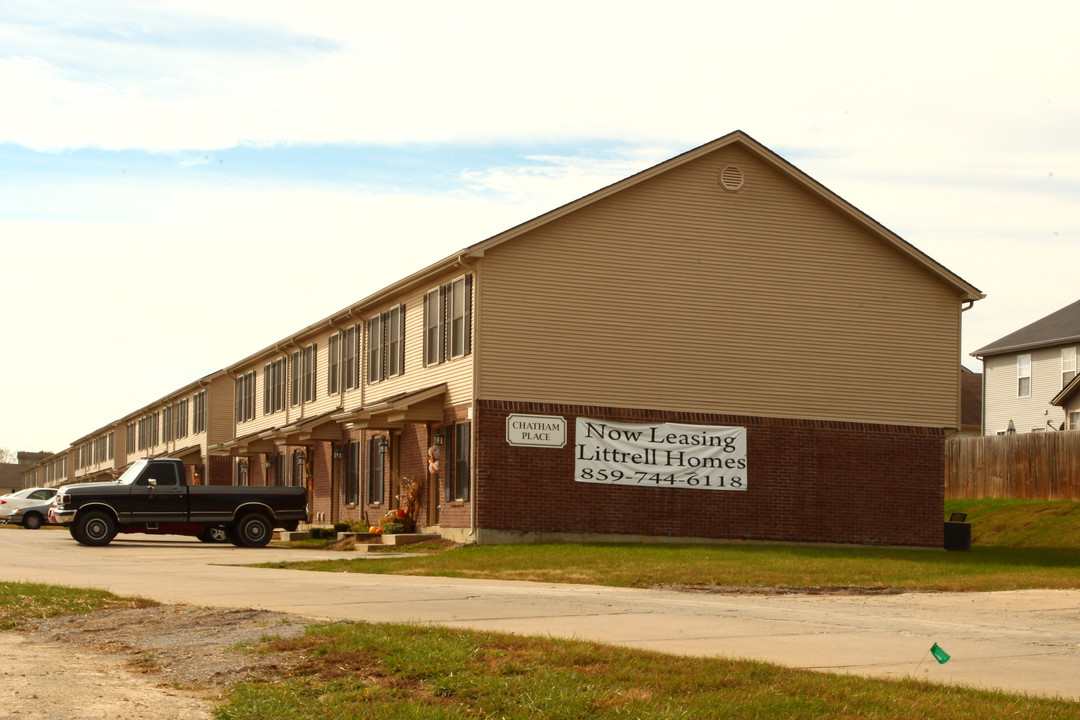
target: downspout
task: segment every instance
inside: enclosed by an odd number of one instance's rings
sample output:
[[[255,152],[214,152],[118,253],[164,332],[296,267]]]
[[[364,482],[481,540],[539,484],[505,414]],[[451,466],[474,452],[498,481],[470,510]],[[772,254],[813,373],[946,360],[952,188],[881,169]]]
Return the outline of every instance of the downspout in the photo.
[[[477,507],[478,503],[477,482],[478,469],[476,465],[477,451],[476,437],[480,434],[474,431],[478,428],[477,397],[478,362],[479,348],[477,327],[480,314],[479,299],[479,278],[478,266],[470,265],[463,260],[466,254],[462,253],[457,256],[457,265],[473,273],[472,292],[472,325],[470,329],[472,333],[472,386],[470,403],[472,419],[474,426],[473,438],[470,444],[470,527],[468,537],[476,539],[477,523]]]

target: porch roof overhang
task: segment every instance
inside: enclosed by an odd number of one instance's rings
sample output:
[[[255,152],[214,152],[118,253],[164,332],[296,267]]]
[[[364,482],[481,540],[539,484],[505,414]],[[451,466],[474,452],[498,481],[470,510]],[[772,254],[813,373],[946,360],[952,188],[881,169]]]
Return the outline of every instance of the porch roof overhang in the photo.
[[[196,460],[201,459],[201,446],[196,444],[177,449],[166,453],[164,457],[179,459],[183,460],[189,456],[194,455]]]
[[[332,419],[347,429],[401,429],[406,422],[419,423],[441,423],[443,419],[444,398],[447,391],[447,385],[443,383],[438,385],[423,389],[391,396],[371,405],[333,414]]]

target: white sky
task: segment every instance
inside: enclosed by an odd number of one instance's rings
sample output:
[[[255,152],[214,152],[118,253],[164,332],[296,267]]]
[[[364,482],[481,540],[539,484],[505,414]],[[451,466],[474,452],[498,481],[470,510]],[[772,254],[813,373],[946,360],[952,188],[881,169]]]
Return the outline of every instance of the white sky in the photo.
[[[0,299],[6,352],[0,354],[0,448],[55,451],[144,405],[314,322],[443,256],[664,159],[740,128],[989,295],[965,314],[962,360],[977,370],[968,353],[1079,298],[1074,272],[1080,265],[1080,5],[1074,2],[698,2],[489,2],[367,2],[363,0],[123,2],[4,0],[0,13]],[[299,292],[302,279],[323,278]]]

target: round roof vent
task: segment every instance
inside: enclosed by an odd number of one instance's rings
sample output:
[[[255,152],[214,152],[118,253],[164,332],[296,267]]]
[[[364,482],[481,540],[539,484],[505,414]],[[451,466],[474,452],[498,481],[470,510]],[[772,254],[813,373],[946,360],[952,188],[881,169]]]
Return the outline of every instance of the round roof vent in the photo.
[[[744,176],[741,168],[735,165],[725,165],[720,169],[718,179],[719,183],[725,190],[732,191],[736,191],[740,190],[744,183]]]

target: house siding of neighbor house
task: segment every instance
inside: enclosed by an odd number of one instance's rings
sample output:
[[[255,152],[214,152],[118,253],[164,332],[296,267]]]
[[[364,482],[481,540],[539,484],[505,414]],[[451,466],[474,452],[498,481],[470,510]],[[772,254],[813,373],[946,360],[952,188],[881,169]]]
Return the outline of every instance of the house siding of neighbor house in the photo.
[[[418,526],[456,539],[484,543],[549,539],[748,540],[942,546],[943,439],[960,427],[959,343],[962,307],[982,297],[980,292],[741,132],[735,132],[462,250],[226,368],[230,435],[208,441],[205,453],[238,484],[302,484],[308,488],[313,524],[353,521],[374,524],[415,486],[419,488]],[[612,451],[595,444],[645,434],[669,443],[664,449]],[[627,463],[660,458],[689,471],[636,474]],[[161,409],[150,406],[124,420],[129,424]],[[698,445],[715,455],[697,456]]]
[[[983,434],[1017,433],[1062,430],[1067,426],[1068,416],[1065,409],[1053,401],[1076,374],[1080,343],[1080,300],[1056,311],[976,351],[972,355],[982,359],[984,369]]]

